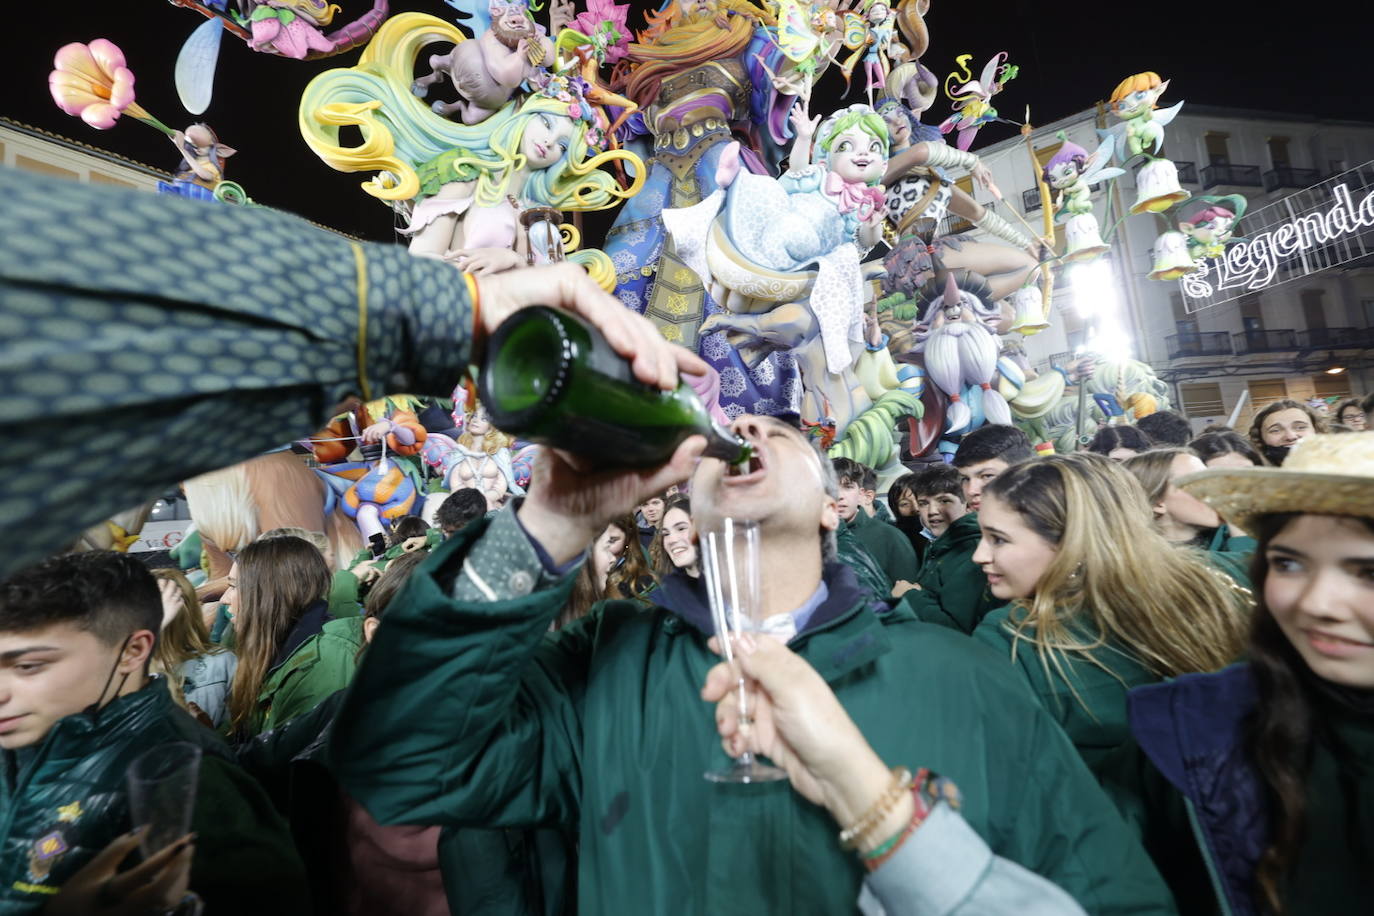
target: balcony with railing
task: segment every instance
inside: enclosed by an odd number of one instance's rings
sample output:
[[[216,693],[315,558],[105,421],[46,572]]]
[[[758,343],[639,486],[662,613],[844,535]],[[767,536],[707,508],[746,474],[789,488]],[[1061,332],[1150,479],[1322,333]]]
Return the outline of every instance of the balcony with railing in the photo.
[[[1171,359],[1194,357],[1229,356],[1233,354],[1231,334],[1224,332],[1199,332],[1194,331],[1179,333],[1166,337],[1167,357]]]
[[[1263,187],[1261,171],[1258,166],[1213,163],[1201,169],[1202,185],[1205,189],[1221,186],[1250,187]]]
[[[1177,169],[1180,183],[1189,184],[1198,184],[1198,175],[1196,164],[1190,161],[1175,161],[1174,164]]]
[[[1334,328],[1311,328],[1297,333],[1297,341],[1300,349],[1340,349],[1363,348],[1374,346],[1374,328],[1336,327]]]
[[[1239,354],[1289,351],[1298,349],[1296,331],[1292,329],[1279,329],[1275,330],[1248,330],[1232,334],[1234,353]]]
[[[1296,168],[1286,165],[1280,165],[1262,174],[1263,188],[1267,191],[1273,191],[1282,188],[1304,189],[1319,183],[1323,177],[1317,169]]]
[[[1038,188],[1031,188],[1022,192],[1023,211],[1028,214],[1041,209],[1042,205]]]

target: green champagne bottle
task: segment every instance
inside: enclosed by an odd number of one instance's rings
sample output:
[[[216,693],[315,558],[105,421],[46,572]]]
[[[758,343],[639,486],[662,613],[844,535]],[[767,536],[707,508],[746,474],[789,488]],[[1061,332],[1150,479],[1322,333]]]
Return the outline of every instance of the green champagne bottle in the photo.
[[[706,454],[733,464],[744,464],[752,455],[752,446],[712,419],[694,391],[684,380],[675,391],[664,391],[636,380],[630,363],[615,352],[600,333],[573,314],[541,306],[518,310],[497,328],[488,342],[486,362],[478,380],[479,397],[493,425],[507,434],[591,458],[607,467],[651,467],[665,463],[680,443],[693,434],[707,437]]]

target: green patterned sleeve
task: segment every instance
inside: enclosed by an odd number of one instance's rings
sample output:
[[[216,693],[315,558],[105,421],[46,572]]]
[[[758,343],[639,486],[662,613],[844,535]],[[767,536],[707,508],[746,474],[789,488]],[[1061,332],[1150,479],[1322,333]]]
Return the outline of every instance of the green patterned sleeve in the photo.
[[[50,179],[0,168],[0,450],[5,476],[0,488],[0,517],[7,520],[0,557],[0,576],[72,542],[82,529],[157,494],[170,484],[306,437],[322,423],[328,410],[349,394],[448,394],[466,372],[471,342],[471,305],[462,273],[441,262],[412,257],[400,246],[353,242],[280,211],[180,199]]]
[[[470,550],[452,587],[452,595],[458,601],[470,604],[511,601],[558,586],[570,575],[580,569],[581,561],[568,564],[565,568],[554,571],[548,569],[535,544],[516,517],[516,505],[512,503],[501,510]]]

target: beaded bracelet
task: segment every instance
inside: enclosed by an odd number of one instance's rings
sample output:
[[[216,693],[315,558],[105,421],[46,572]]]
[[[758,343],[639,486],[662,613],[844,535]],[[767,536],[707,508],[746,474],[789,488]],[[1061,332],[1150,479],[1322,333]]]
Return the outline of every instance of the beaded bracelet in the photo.
[[[913,777],[910,771],[904,767],[897,767],[892,770],[893,782],[889,787],[858,820],[840,833],[839,838],[842,848],[855,849],[864,835],[880,824],[887,815],[911,786]]]
[[[922,824],[940,801],[944,801],[956,810],[961,806],[961,796],[953,782],[937,775],[922,767],[918,772],[911,788],[913,799],[913,816],[905,827],[879,846],[862,856],[865,867],[870,871],[875,871],[896,853],[904,843]]]

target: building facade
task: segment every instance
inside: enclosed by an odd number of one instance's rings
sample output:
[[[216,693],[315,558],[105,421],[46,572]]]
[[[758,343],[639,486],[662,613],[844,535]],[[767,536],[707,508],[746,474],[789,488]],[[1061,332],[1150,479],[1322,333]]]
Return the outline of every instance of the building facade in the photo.
[[[172,181],[172,174],[104,150],[0,117],[0,164],[49,176],[88,183],[156,191],[158,181]],[[172,145],[168,143],[168,157],[172,159],[174,152]]]
[[[1245,428],[1255,409],[1280,397],[1329,399],[1374,392],[1374,198],[1370,198],[1369,223],[1311,240],[1312,246],[1279,259],[1277,269],[1252,272],[1242,283],[1198,297],[1181,281],[1150,281],[1154,241],[1161,232],[1175,228],[1154,213],[1124,217],[1137,196],[1134,168],[1114,182],[1093,187],[1096,216],[1112,250],[1089,269],[1074,265],[1059,271],[1049,329],[1025,341],[1030,362],[1044,367],[1086,347],[1147,361],[1174,389],[1176,398],[1197,428],[1236,416],[1235,425]],[[1237,238],[1257,237],[1245,257],[1281,246],[1260,247],[1290,231],[1272,227],[1330,217],[1341,185],[1354,209],[1374,190],[1374,123],[1325,120],[1296,115],[1186,105],[1167,129],[1163,154],[1177,165],[1181,187],[1196,195],[1244,195],[1249,206],[1236,231]],[[996,207],[1016,223],[1011,207],[1039,232],[1043,213],[1032,157],[1041,164],[1060,148],[1059,132],[1091,153],[1100,141],[1095,130],[1116,121],[1105,109],[1091,109],[1033,131],[1029,148],[1021,136],[977,150],[1005,197]],[[992,195],[981,187],[973,191],[981,203],[992,204]]]

